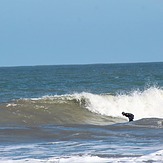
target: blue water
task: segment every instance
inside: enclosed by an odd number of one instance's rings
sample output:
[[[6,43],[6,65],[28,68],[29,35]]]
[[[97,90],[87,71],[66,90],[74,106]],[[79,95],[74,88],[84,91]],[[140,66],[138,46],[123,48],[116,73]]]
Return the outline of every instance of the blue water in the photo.
[[[114,94],[122,92],[126,92],[138,89],[143,90],[147,87],[155,85],[162,87],[163,85],[163,63],[142,63],[140,64],[108,64],[86,65],[81,65],[45,66],[23,67],[18,67],[0,68],[0,87],[1,91],[0,98],[1,101],[8,101],[13,99],[26,98],[36,97],[40,97],[44,95],[55,95],[70,94],[76,92],[88,92],[100,94],[101,93],[112,93]]]
[[[0,67],[0,143],[0,159],[1,162],[11,161],[30,162],[48,162],[52,161],[57,162],[114,162],[118,160],[120,162],[140,162],[144,161],[159,162],[163,160],[163,137],[162,139],[163,131],[163,63],[133,63],[129,64],[105,64],[83,65],[66,65],[46,66],[12,67]],[[122,116],[122,111],[133,113],[135,116],[134,122],[129,123],[127,118]]]

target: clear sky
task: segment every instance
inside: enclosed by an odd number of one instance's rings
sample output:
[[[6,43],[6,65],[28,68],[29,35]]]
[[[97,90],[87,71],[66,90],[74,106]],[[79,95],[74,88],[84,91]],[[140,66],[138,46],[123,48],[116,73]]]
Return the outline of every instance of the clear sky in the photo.
[[[163,0],[0,0],[0,66],[41,65],[72,64],[112,63],[145,62],[150,62],[163,61]]]

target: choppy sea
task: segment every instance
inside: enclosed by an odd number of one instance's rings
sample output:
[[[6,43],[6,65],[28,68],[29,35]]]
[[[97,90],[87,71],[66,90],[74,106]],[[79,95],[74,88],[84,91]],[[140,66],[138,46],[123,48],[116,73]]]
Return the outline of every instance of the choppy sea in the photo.
[[[134,63],[130,64],[105,64],[83,65],[66,65],[46,66],[12,67],[0,67],[0,162],[9,163],[35,162],[60,163],[84,163],[139,162],[144,162],[157,163],[163,162],[163,63]],[[123,111],[134,114],[135,117],[133,122],[128,122],[128,119],[121,114]]]

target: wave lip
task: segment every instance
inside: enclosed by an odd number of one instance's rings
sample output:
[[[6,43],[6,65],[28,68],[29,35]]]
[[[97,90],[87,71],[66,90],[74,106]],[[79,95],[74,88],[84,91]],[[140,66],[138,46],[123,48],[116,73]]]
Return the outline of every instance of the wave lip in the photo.
[[[121,117],[122,119],[122,114],[120,114],[124,111],[126,112],[133,113],[135,116],[135,120],[141,119],[144,118],[154,118],[152,117],[159,118],[163,118],[163,108],[162,110],[163,102],[163,90],[155,87],[151,87],[151,88],[144,90],[143,92],[139,91],[134,91],[128,94],[114,95],[116,96],[106,94],[104,95],[97,95],[89,93],[83,93],[79,95],[78,99],[80,99],[84,98],[86,102],[85,107],[90,111],[99,114],[107,116],[116,117]]]
[[[127,94],[120,94],[116,95],[104,94],[99,95],[85,92],[77,94],[73,94],[69,96],[68,95],[68,100],[70,97],[75,100],[82,106],[91,112],[98,114],[113,117],[125,118],[121,114],[123,111],[133,113],[135,116],[135,120],[141,119],[144,118],[154,118],[152,117],[159,118],[163,118],[163,108],[162,110],[163,102],[163,90],[159,88],[153,87],[151,87],[141,92],[142,91],[137,91],[137,90]],[[67,96],[63,97],[67,98]]]

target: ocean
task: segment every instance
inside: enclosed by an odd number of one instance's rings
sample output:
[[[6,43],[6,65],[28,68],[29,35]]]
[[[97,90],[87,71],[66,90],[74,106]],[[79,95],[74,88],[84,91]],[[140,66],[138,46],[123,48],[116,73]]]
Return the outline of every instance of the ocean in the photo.
[[[0,163],[6,163],[39,162],[46,163],[85,163],[138,162],[158,163],[163,162],[163,63],[129,63],[127,64],[101,64],[79,65],[30,66],[25,67],[0,67]],[[134,114],[134,121],[129,122],[127,117],[122,116],[122,111]]]

